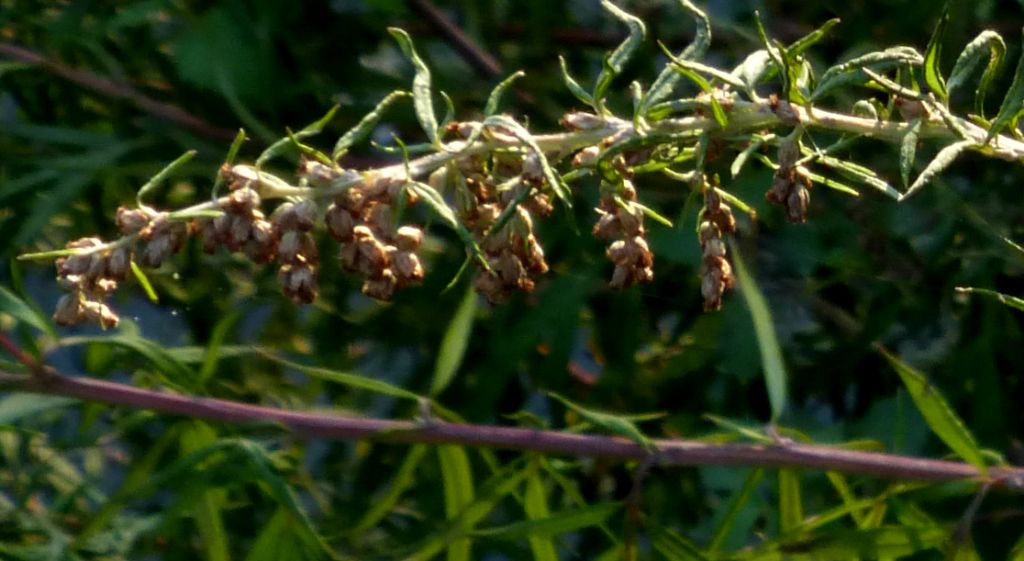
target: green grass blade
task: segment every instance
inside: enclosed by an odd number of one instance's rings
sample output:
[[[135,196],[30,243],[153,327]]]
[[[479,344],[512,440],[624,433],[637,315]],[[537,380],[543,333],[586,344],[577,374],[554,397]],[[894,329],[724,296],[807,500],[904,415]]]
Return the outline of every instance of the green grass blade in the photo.
[[[764,468],[754,468],[746,478],[741,489],[734,493],[725,509],[721,520],[716,526],[713,532],[707,548],[708,552],[712,555],[717,552],[728,537],[739,514],[756,489],[764,474]]]
[[[787,533],[801,524],[803,520],[803,511],[799,479],[794,469],[780,469],[778,473],[779,519],[780,533]]]
[[[547,502],[547,494],[540,476],[535,470],[526,480],[526,488],[524,500],[524,508],[527,520],[534,522],[548,519],[550,515]],[[553,543],[549,536],[542,535],[538,532],[528,532],[527,537],[535,561],[558,561],[558,557]]]
[[[1024,299],[1017,297],[1000,293],[989,289],[970,287],[957,287],[956,290],[958,293],[973,294],[978,294],[993,298],[1003,304],[1024,312]]]

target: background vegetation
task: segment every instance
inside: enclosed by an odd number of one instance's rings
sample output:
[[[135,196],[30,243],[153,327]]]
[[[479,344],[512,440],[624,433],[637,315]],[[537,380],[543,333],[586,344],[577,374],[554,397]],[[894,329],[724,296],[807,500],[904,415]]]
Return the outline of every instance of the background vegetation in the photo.
[[[791,482],[745,468],[655,468],[644,481],[637,510],[615,509],[634,489],[633,465],[589,459],[301,439],[272,427],[210,424],[62,399],[10,393],[0,396],[0,559],[320,559],[327,549],[350,559],[392,559],[448,551],[449,559],[552,559],[585,559],[618,554],[616,544],[634,539],[640,558],[685,558],[684,540],[740,558],[757,558],[758,552],[811,516],[842,504],[834,478],[802,472]],[[196,246],[151,277],[161,301],[150,303],[139,290],[121,290],[114,302],[124,317],[119,330],[32,328],[0,314],[4,327],[62,371],[277,406],[328,408],[382,418],[413,418],[417,403],[328,381],[267,356],[369,376],[436,399],[469,422],[571,426],[579,417],[543,393],[550,390],[600,410],[668,414],[644,426],[650,435],[694,437],[719,430],[706,413],[759,427],[770,415],[751,316],[738,294],[728,295],[721,313],[702,313],[698,273],[701,252],[693,234],[699,203],[675,182],[639,183],[642,198],[676,224],[649,228],[657,279],[644,287],[611,292],[602,242],[575,231],[563,211],[537,225],[553,270],[532,294],[498,306],[477,305],[462,365],[449,383],[439,384],[434,372],[449,323],[465,303],[467,283],[445,292],[464,254],[443,229],[433,228],[425,282],[384,305],[367,299],[331,258],[325,258],[318,303],[298,308],[281,296],[273,271],[229,255],[203,256]],[[170,207],[203,199],[239,125],[252,135],[239,158],[253,158],[288,127],[301,128],[338,102],[343,109],[318,141],[324,149],[390,91],[406,87],[412,73],[385,27],[406,28],[462,117],[477,116],[495,82],[518,68],[528,71],[505,104],[535,131],[558,130],[557,118],[578,102],[563,88],[556,56],[562,53],[578,76],[596,76],[603,52],[622,39],[622,27],[591,1],[437,2],[501,66],[498,72],[475,67],[406,2],[392,1],[273,2],[264,0],[68,2],[1,1],[0,8],[0,248],[11,267],[0,273],[6,307],[17,297],[48,311],[58,295],[51,268],[12,260],[23,251],[52,248],[84,235],[113,235],[113,211],[157,171],[188,148],[199,153],[154,199]],[[900,205],[869,192],[856,199],[816,190],[808,224],[792,225],[763,199],[772,171],[752,165],[728,187],[756,207],[761,220],[741,233],[738,248],[768,299],[789,369],[789,407],[779,423],[822,443],[870,439],[893,453],[937,457],[945,453],[872,343],[880,342],[931,378],[984,447],[1002,451],[1012,463],[1024,463],[1022,315],[992,300],[955,294],[954,286],[980,286],[1022,295],[1024,260],[1000,239],[1024,239],[1020,165],[965,156],[923,193]],[[926,45],[940,11],[933,1],[835,3],[711,1],[706,5],[716,30],[710,60],[729,68],[759,46],[751,14],[759,8],[772,35],[789,42],[836,16],[844,21],[810,55],[819,66],[892,44]],[[954,532],[977,487],[957,483],[916,488],[865,478],[848,478],[844,483],[865,505],[825,528],[841,529],[865,521]],[[477,528],[491,528],[586,505],[594,524],[556,536],[510,531],[464,537],[451,509],[498,496],[497,485],[517,472],[525,475],[524,487],[499,499]],[[947,35],[946,69],[964,44],[983,29],[996,28],[1009,42],[1007,61],[1017,60],[1023,12],[1018,2],[955,2]],[[1019,496],[993,493],[983,501],[969,529],[981,559],[1005,558],[1024,530]],[[673,50],[690,41],[694,23],[671,2],[624,2]],[[393,111],[373,135],[379,143],[422,138],[408,105]],[[888,177],[899,177],[897,148],[862,143],[856,157]],[[615,86],[655,77],[665,59],[651,41]],[[598,193],[594,184],[580,188],[575,223],[587,225]],[[356,168],[393,161],[396,157],[367,147],[345,161]],[[176,461],[217,442],[225,449],[176,473]],[[193,122],[168,117],[133,95],[180,107]],[[1012,63],[1005,63],[988,106],[991,114],[1009,83]],[[50,62],[34,65],[15,46],[34,51]],[[102,91],[102,79],[134,91]],[[624,94],[612,105],[630,107]]]

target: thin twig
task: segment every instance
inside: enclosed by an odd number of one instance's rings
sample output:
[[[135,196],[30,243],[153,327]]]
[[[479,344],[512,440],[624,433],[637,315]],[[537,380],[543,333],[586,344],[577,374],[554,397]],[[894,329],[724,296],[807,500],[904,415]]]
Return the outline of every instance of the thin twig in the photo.
[[[34,373],[42,372],[41,363],[26,353],[26,352],[4,333],[0,332],[0,346],[15,358],[19,362]]]
[[[11,43],[0,42],[0,54],[11,59],[40,66],[54,74],[92,91],[109,97],[123,99],[134,104],[142,110],[163,119],[175,122],[203,136],[217,140],[232,140],[238,132],[212,125],[176,106],[151,99],[134,89],[130,85],[113,81],[79,69],[72,68],[56,61],[52,60],[37,52]]]
[[[292,429],[297,437],[312,439],[359,440],[398,443],[454,444],[514,450],[526,450],[566,455],[595,456],[622,459],[644,459],[651,453],[649,449],[625,438],[525,428],[436,422],[430,423],[353,417],[330,413],[288,410],[219,399],[183,395],[90,378],[55,375],[44,378],[0,372],[0,387],[8,390],[57,395],[136,409],[146,409],[168,414],[230,423],[275,422]],[[964,463],[853,450],[830,446],[789,443],[784,445],[740,444],[718,444],[689,440],[666,439],[652,441],[658,450],[659,464],[669,466],[721,465],[796,468],[857,474],[895,480],[950,481],[966,480],[985,481],[994,487],[1019,492],[1024,491],[1024,467],[991,467],[987,481],[975,467]]]

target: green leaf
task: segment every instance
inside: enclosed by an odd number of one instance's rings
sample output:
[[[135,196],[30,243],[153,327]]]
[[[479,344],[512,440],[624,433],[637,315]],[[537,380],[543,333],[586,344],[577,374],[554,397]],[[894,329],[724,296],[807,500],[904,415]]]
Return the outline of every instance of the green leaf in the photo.
[[[946,85],[949,95],[957,88],[965,83],[967,79],[986,54],[988,55],[988,62],[983,72],[975,92],[975,111],[984,118],[984,98],[992,79],[1002,63],[1007,50],[1005,42],[997,32],[989,30],[985,30],[969,43],[957,58]]]
[[[548,519],[550,515],[547,502],[547,495],[542,481],[535,470],[526,480],[526,488],[524,500],[524,509],[528,521],[533,522],[542,521]],[[559,561],[554,545],[549,536],[545,536],[531,532],[526,535],[535,561]]]
[[[353,388],[360,389],[404,399],[412,400],[418,402],[422,399],[422,396],[410,391],[377,379],[367,377],[356,374],[347,373],[325,368],[304,365],[284,359],[272,353],[256,349],[256,352],[265,358],[288,368],[294,369],[314,378],[330,382],[342,384]]]
[[[474,490],[472,474],[468,457],[463,447],[451,445],[442,445],[437,448],[443,480],[446,516],[450,520],[454,520],[468,507],[474,502]],[[467,538],[460,538],[448,544],[448,553],[447,557],[449,561],[470,561],[472,542]]]
[[[311,540],[293,515],[285,507],[279,507],[260,530],[244,561],[278,561],[284,559],[299,561],[317,561],[324,558],[317,545],[315,540]]]
[[[715,90],[705,78],[687,67],[673,64],[674,69],[688,78],[698,85],[704,92],[709,94],[709,98],[712,108],[713,116],[717,124],[723,129],[727,127],[728,121],[724,111],[714,94]]]
[[[731,73],[743,81],[745,90],[751,98],[755,98],[756,92],[755,87],[763,80],[772,75],[770,71],[775,69],[770,64],[773,60],[766,49],[759,49],[746,57],[743,62],[734,69]]]
[[[824,560],[894,559],[921,551],[940,547],[949,537],[949,528],[938,526],[915,528],[896,526],[889,526],[864,530],[836,530],[809,536],[789,537],[771,541],[750,550],[744,550],[739,558],[745,561],[813,561]]]
[[[730,166],[730,174],[733,178],[737,177],[748,159],[754,153],[759,151],[768,139],[761,137],[754,137],[746,147],[739,153]]]
[[[771,40],[768,36],[762,21],[760,12],[755,9],[755,22],[758,34],[767,54],[781,76],[782,82],[781,91],[788,100],[791,89],[790,76],[788,66],[788,55],[784,53],[784,48],[776,42]]]
[[[791,469],[780,469],[778,473],[779,519],[780,533],[786,533],[800,525],[803,520],[803,511],[799,479],[795,470]]]
[[[434,188],[427,184],[413,181],[407,184],[407,188],[412,190],[449,226],[455,231],[472,254],[485,268],[488,267],[486,258],[473,236],[457,217],[441,195]]]
[[[295,144],[297,140],[313,136],[321,132],[326,125],[333,119],[340,107],[336,104],[322,117],[316,121],[308,125],[299,131],[286,136],[276,141],[263,151],[254,163],[254,167],[259,168],[268,161],[276,157]]]
[[[155,290],[144,271],[136,264],[133,258],[130,262],[130,268],[137,281],[151,302],[155,303],[159,303],[159,298]]]
[[[223,522],[222,511],[226,502],[226,490],[210,487],[198,491],[200,495],[192,511],[206,557],[210,561],[228,561],[230,557],[227,534]],[[200,421],[190,421],[185,427],[180,436],[182,454],[187,455],[217,442],[217,435],[209,425]]]
[[[903,46],[898,46],[887,49],[866,54],[829,68],[821,77],[816,88],[810,96],[811,100],[819,99],[825,94],[838,87],[853,82],[866,82],[867,76],[860,70],[867,68],[878,72],[902,66],[914,66],[922,64],[924,59],[914,48]]]
[[[380,497],[374,500],[370,508],[349,531],[352,535],[357,535],[375,526],[392,511],[403,493],[416,483],[415,472],[417,468],[429,449],[426,445],[418,444],[411,448],[394,476],[390,480],[387,491]]]
[[[152,365],[154,373],[161,375],[164,381],[174,386],[190,389],[194,389],[194,385],[197,379],[194,371],[159,344],[134,334],[122,332],[113,335],[68,337],[60,340],[59,346],[63,347],[89,344],[120,347],[131,351],[139,355]]]
[[[242,145],[247,138],[244,129],[239,129],[229,148],[224,161],[224,165],[228,167],[232,166]],[[219,169],[215,174],[213,185],[211,189],[211,199],[218,199],[218,192],[224,181],[224,176]]]
[[[453,378],[462,362],[472,333],[472,327],[478,300],[476,291],[470,286],[455,312],[442,340],[434,370],[434,374],[430,391],[430,396],[437,396],[446,388]]]
[[[736,272],[737,282],[751,315],[757,340],[772,412],[771,422],[777,421],[785,407],[787,392],[787,376],[780,348],[772,321],[771,314],[764,297],[752,277],[747,271],[739,252],[734,243],[730,246],[732,258]]]
[[[925,82],[934,93],[943,101],[948,100],[948,92],[940,69],[942,40],[949,20],[949,3],[948,0],[944,7],[938,23],[932,35],[926,50],[923,70]]]
[[[206,348],[204,349],[198,376],[200,384],[205,384],[216,372],[217,365],[222,355],[224,341],[238,320],[241,316],[241,309],[234,309],[217,320],[211,332]]]
[[[1003,294],[993,290],[981,288],[969,287],[956,287],[957,293],[974,294],[979,294],[993,298],[1003,304],[1024,312],[1024,299],[1009,295]]]
[[[665,45],[659,41],[658,43],[663,52],[670,60],[671,65],[684,68],[700,74],[705,74],[719,80],[728,85],[738,88],[744,88],[746,84],[743,81],[732,74],[718,69],[714,67],[702,64],[698,62],[675,58]]]
[[[691,541],[669,528],[655,524],[649,524],[645,530],[653,548],[670,561],[708,561],[708,557]]]
[[[17,294],[5,287],[0,286],[0,312],[8,314],[18,321],[39,330],[55,339],[59,337],[53,326],[47,318],[30,304],[20,298]]]
[[[694,39],[684,50],[674,57],[674,60],[702,60],[711,42],[712,33],[710,21],[705,13],[689,0],[678,0],[680,7],[685,11],[692,15],[696,22],[696,33]],[[645,96],[641,99],[637,113],[642,116],[649,116],[651,108],[657,103],[669,97],[678,81],[679,75],[670,65],[666,65],[658,76]]]
[[[712,555],[717,552],[728,537],[736,520],[742,509],[753,494],[764,475],[764,468],[754,468],[747,477],[741,489],[734,493],[725,509],[721,520],[716,526],[708,545],[708,553]]]
[[[409,58],[415,68],[415,73],[412,90],[415,111],[418,121],[433,145],[439,145],[440,141],[438,129],[438,123],[435,114],[432,96],[430,70],[418,55],[411,39],[404,30],[389,26],[388,31],[395,38],[404,54]]]
[[[594,99],[570,74],[564,57],[560,55],[559,60],[563,79],[566,86],[575,97],[583,103],[593,107],[595,106]]]
[[[485,117],[496,114],[502,97],[504,93],[516,80],[525,76],[525,72],[520,69],[499,83],[492,91],[489,96],[485,106],[484,113]]]
[[[879,176],[872,170],[851,162],[828,156],[818,156],[817,161],[824,165],[837,170],[841,174],[861,182],[899,201],[901,193],[894,187]]]
[[[602,70],[597,79],[592,97],[597,104],[601,105],[605,94],[613,79],[622,72],[623,68],[643,41],[646,35],[646,29],[642,20],[626,12],[608,0],[601,0],[601,7],[628,26],[629,32],[627,37],[607,58]]]
[[[485,119],[484,126],[498,127],[506,130],[526,145],[529,150],[537,156],[547,183],[567,209],[572,207],[570,189],[554,170],[535,139],[525,127],[510,117],[503,115],[494,115]]]
[[[858,198],[861,194],[855,189],[843,183],[819,174],[805,170],[799,170],[800,173],[812,181],[825,186],[829,188]]]
[[[832,28],[839,24],[841,20],[838,18],[832,18],[826,22],[817,29],[798,39],[789,45],[786,50],[793,57],[797,57],[824,38]]]
[[[914,182],[904,194],[899,197],[898,202],[902,202],[910,197],[917,192],[936,176],[946,169],[962,152],[976,145],[973,140],[962,140],[953,143],[943,148],[918,176]]]
[[[346,132],[337,142],[333,148],[331,158],[336,161],[345,155],[352,146],[366,138],[382,118],[385,111],[396,101],[408,96],[409,92],[401,91],[393,91],[385,97],[351,129]]]
[[[936,388],[932,386],[923,374],[911,367],[883,348],[879,348],[881,353],[899,375],[911,396],[917,408],[933,432],[962,459],[978,468],[983,475],[987,475],[987,469],[981,452],[973,436]]]
[[[566,533],[604,524],[607,519],[621,508],[621,503],[608,502],[564,510],[543,518],[531,519],[513,523],[507,525],[476,530],[473,535],[479,537],[485,537],[513,541],[520,541],[529,537],[550,538]]]
[[[900,144],[900,164],[901,178],[904,186],[909,185],[909,178],[914,164],[919,137],[923,122],[923,118],[917,118],[910,122]]]
[[[17,424],[24,419],[36,417],[48,411],[74,405],[79,402],[73,398],[18,393],[14,393],[0,398],[0,426]]]
[[[1021,56],[1016,67],[1011,84],[1001,104],[1000,108],[989,129],[985,144],[989,142],[1012,122],[1016,121],[1024,105],[1024,51]]]
[[[583,407],[553,392],[545,392],[548,396],[560,402],[568,408],[578,413],[581,417],[599,427],[612,433],[629,439],[647,448],[651,448],[653,443],[636,425],[632,420],[626,416],[603,412]]]
[[[166,166],[143,185],[137,193],[137,203],[142,206],[143,197],[155,188],[176,170],[188,162],[197,154],[197,150],[189,150],[172,162]]]

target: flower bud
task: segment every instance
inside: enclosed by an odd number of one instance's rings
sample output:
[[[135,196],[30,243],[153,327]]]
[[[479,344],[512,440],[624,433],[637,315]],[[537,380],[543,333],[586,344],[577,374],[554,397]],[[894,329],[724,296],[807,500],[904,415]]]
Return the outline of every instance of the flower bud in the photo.
[[[406,284],[420,281],[424,276],[424,271],[420,262],[416,254],[409,251],[402,251],[397,249],[390,255],[391,269],[399,280],[401,284]]]
[[[111,328],[115,328],[119,322],[119,317],[106,305],[98,301],[87,300],[82,303],[82,314],[85,319],[98,324],[105,330]]]
[[[143,229],[150,222],[150,215],[141,209],[132,209],[122,206],[118,208],[115,221],[118,228],[123,234],[128,235],[136,233]]]
[[[395,239],[396,245],[400,250],[412,252],[416,251],[420,246],[424,236],[423,232],[420,228],[409,226],[402,226],[397,231]]]
[[[352,239],[355,222],[350,213],[346,210],[336,205],[332,204],[329,208],[325,216],[325,223],[328,231],[332,238],[339,242],[346,242]]]
[[[576,168],[592,165],[598,160],[601,151],[599,146],[589,146],[576,153],[572,160],[571,165]]]
[[[83,310],[81,302],[81,295],[77,292],[61,296],[57,304],[52,318],[55,323],[59,325],[68,326],[80,324],[84,318]]]
[[[798,183],[793,186],[787,199],[786,198],[787,216],[790,222],[797,223],[801,223],[806,222],[808,205],[810,196],[809,191],[804,185]]]
[[[279,278],[284,294],[296,303],[305,304],[313,302],[317,296],[316,272],[311,266],[304,264],[295,265],[283,265],[279,272]]]
[[[377,278],[369,279],[365,281],[361,289],[362,293],[369,297],[379,300],[386,301],[390,301],[397,286],[397,279],[393,272],[389,269],[384,269]]]
[[[113,249],[107,257],[105,271],[106,276],[117,279],[121,279],[125,278],[130,268],[131,254],[130,248],[126,246],[121,246]]]

